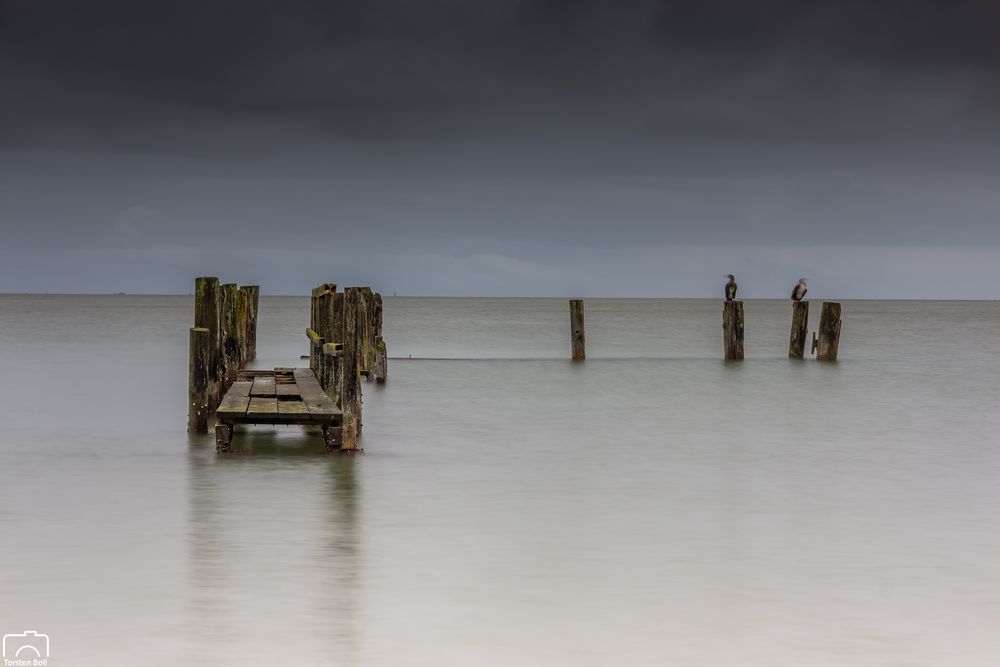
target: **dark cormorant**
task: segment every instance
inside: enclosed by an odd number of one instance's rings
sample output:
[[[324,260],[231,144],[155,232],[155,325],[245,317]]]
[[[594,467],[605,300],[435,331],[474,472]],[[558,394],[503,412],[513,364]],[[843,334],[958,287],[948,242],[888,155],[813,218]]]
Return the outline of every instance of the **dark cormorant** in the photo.
[[[737,284],[733,275],[728,273],[728,281],[725,286],[725,293],[726,301],[731,301],[735,300],[737,291]]]
[[[794,287],[791,295],[791,299],[797,302],[802,300],[806,294],[807,290],[806,279],[802,277]]]

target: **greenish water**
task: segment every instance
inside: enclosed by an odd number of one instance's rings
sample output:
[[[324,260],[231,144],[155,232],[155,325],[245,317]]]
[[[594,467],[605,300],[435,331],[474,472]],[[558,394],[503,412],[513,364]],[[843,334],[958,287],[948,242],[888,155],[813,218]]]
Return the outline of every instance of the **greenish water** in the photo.
[[[385,299],[385,330],[392,357],[389,385],[364,385],[365,455],[329,458],[318,435],[293,428],[256,428],[238,435],[256,455],[217,457],[211,437],[186,435],[186,342],[193,309],[189,297],[0,296],[0,535],[0,633],[34,630],[50,635],[53,665],[665,665],[744,666],[987,665],[996,662],[1000,621],[1000,462],[998,401],[1000,304],[993,302],[845,302],[840,363],[787,361],[788,302],[746,301],[746,362],[723,363],[719,301],[587,300],[588,361],[570,364],[568,311],[564,299]],[[262,298],[258,341],[260,366],[291,365],[306,351],[307,299]],[[816,328],[820,302],[812,302],[810,331]]]

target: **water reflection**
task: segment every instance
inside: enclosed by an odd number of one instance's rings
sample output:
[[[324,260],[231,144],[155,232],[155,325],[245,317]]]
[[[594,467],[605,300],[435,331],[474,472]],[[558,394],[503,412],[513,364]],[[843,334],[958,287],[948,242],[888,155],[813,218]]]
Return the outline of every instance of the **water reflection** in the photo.
[[[187,610],[182,637],[187,647],[185,654],[193,664],[232,663],[255,664],[292,658],[353,664],[359,655],[361,551],[358,524],[360,486],[355,474],[363,458],[327,455],[319,434],[293,427],[251,429],[238,433],[239,443],[254,452],[246,455],[216,455],[213,442],[193,437],[188,453],[188,551]]]

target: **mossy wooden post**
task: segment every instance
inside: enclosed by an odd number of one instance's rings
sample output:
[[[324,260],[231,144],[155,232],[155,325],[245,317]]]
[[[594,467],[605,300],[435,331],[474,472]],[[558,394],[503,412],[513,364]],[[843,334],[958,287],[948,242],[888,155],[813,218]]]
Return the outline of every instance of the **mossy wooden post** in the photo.
[[[571,336],[572,360],[577,361],[584,360],[586,356],[585,325],[584,318],[584,309],[583,300],[579,299],[569,300],[570,312]]]
[[[325,283],[313,289],[311,297],[312,309],[311,328],[321,337],[331,341],[335,339],[335,315],[334,310],[336,299],[336,285],[331,283]]]
[[[341,407],[344,378],[343,350],[340,342],[331,342],[322,345],[323,369],[323,379],[321,383],[324,387],[325,392],[339,409]],[[323,431],[324,439],[328,450],[334,450],[342,441],[342,429],[335,429],[327,427]]]
[[[380,334],[375,339],[375,362],[374,375],[375,379],[378,384],[385,384],[387,380],[387,351],[384,339]]]
[[[842,323],[841,318],[841,304],[836,302],[823,302],[818,334],[814,340],[817,361],[836,361],[838,356],[839,344]]]
[[[808,323],[809,301],[792,301],[792,315],[788,356],[792,359],[803,359],[808,333]]]
[[[237,286],[233,284],[222,284],[221,289],[221,306],[223,327],[222,348],[223,366],[224,370],[221,391],[223,395],[235,379],[240,366],[240,356],[239,345],[236,333],[238,319],[237,296]]]
[[[247,304],[246,345],[246,356],[245,361],[252,361],[256,359],[257,324],[257,320],[259,308],[259,286],[248,285],[239,288],[247,293]]]
[[[744,356],[744,316],[743,301],[728,301],[724,303],[723,321],[724,337],[725,360],[742,360]]]
[[[249,310],[249,294],[245,291],[241,289],[237,289],[235,293],[236,303],[236,314],[235,337],[239,353],[238,366],[241,369],[245,367],[248,354],[247,344],[248,334]]]
[[[309,359],[310,363],[309,367],[322,384],[321,370],[320,366],[321,362],[321,355],[322,347],[327,341],[315,331],[309,327],[305,332],[310,341],[310,354]]]
[[[359,363],[361,374],[369,381],[373,379],[373,370],[375,363],[373,321],[374,295],[370,287],[360,287],[359,292],[358,321],[357,334],[359,345]]]
[[[361,388],[359,378],[359,361],[360,343],[357,330],[361,324],[359,316],[359,309],[361,297],[359,288],[352,287],[345,290],[344,294],[343,341],[343,384],[341,409],[343,414],[342,420],[341,449],[347,451],[356,450],[361,428]]]
[[[189,398],[188,431],[194,433],[206,433],[208,429],[208,419],[212,411],[211,400],[210,368],[211,360],[211,333],[208,328],[194,327],[189,330]]]
[[[208,345],[209,349],[208,353],[209,357],[208,363],[209,401],[210,411],[214,411],[220,401],[222,393],[223,360],[221,350],[222,343],[221,296],[220,286],[218,277],[198,277],[195,281],[195,312],[194,323],[195,327],[208,329],[209,333]]]

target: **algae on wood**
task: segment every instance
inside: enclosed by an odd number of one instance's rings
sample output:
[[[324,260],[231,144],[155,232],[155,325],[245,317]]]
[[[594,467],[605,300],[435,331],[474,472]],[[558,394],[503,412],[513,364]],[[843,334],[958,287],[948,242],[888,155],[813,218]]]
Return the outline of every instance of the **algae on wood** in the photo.
[[[796,301],[792,303],[792,317],[790,335],[788,357],[794,359],[803,359],[806,344],[808,329],[808,321],[809,301]]]
[[[723,319],[724,339],[724,351],[726,360],[740,360],[744,358],[744,310],[742,301],[726,301],[724,305]]]

